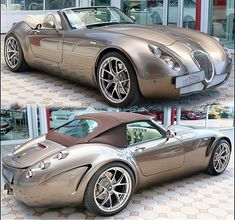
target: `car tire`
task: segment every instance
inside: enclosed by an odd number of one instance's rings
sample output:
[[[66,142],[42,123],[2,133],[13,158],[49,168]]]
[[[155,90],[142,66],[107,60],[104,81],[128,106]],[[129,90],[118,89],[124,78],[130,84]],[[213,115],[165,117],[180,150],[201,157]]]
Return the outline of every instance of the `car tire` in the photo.
[[[127,165],[117,162],[113,162],[115,163],[110,163],[105,165],[98,170],[93,176],[89,182],[87,186],[84,198],[84,204],[87,210],[95,214],[102,216],[110,216],[114,215],[118,213],[126,207],[130,200],[132,196],[134,187],[134,176],[132,171]],[[123,174],[122,180],[118,183],[118,182]],[[115,184],[122,184],[122,185],[115,186]],[[95,198],[96,192],[98,194]],[[112,207],[109,211],[109,207]],[[117,173],[114,175],[115,171]]]
[[[141,101],[141,97],[138,85],[136,74],[134,68],[130,62],[125,56],[120,53],[116,52],[109,52],[102,57],[99,63],[97,70],[97,82],[100,93],[104,96],[106,100],[111,106],[116,107],[125,107],[131,105],[137,104]],[[110,62],[111,64],[111,71],[110,68]],[[114,64],[117,62],[118,65]]]
[[[212,175],[218,175],[224,172],[229,162],[231,153],[231,147],[227,140],[221,139],[223,140],[218,141],[218,142],[213,150],[210,160],[207,170],[208,173]],[[224,153],[221,152],[225,151],[224,152]],[[221,157],[220,155],[221,153]],[[222,159],[223,157],[223,161]],[[220,165],[221,164],[223,165]]]
[[[4,53],[5,61],[7,65],[12,72],[21,72],[26,70],[27,68],[27,64],[25,60],[22,48],[20,43],[16,36],[14,34],[10,34],[6,36],[5,40],[4,49]],[[9,50],[15,51],[13,52],[9,52]]]

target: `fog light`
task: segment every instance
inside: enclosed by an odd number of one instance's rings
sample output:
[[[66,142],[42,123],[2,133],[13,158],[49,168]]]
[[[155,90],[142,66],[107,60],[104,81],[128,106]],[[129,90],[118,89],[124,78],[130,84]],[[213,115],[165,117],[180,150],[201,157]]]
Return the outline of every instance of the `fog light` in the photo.
[[[29,170],[26,174],[26,178],[30,178],[34,175],[33,174],[32,170]]]
[[[154,55],[159,58],[162,56],[162,50],[160,48],[156,47],[154,50]]]
[[[164,57],[164,59],[163,59],[166,64],[172,69],[174,68],[175,64],[175,62],[169,57]]]

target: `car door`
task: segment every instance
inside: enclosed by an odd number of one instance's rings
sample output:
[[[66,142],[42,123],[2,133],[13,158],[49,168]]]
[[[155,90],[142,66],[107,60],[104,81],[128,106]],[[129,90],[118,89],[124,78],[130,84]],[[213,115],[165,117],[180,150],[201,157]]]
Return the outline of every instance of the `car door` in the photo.
[[[53,28],[45,28],[44,27],[34,30],[32,30],[29,35],[30,44],[32,52],[35,57],[40,58],[57,63],[60,63],[62,60],[62,51],[63,33],[65,33],[61,30],[57,30]]]
[[[128,147],[134,155],[142,173],[144,176],[148,176],[159,173],[179,168],[183,166],[184,162],[184,150],[182,142],[175,137],[167,138],[165,134],[161,128],[152,123],[148,121],[143,121],[139,122],[135,122],[127,125]]]

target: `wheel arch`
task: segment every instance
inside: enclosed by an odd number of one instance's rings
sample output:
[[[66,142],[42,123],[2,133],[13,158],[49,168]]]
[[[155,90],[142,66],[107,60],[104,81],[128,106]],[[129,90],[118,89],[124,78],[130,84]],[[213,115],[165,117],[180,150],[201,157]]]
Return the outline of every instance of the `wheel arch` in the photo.
[[[133,60],[132,60],[130,55],[124,50],[122,48],[113,46],[113,47],[104,48],[104,49],[100,51],[96,58],[95,64],[94,67],[94,79],[97,85],[97,79],[98,71],[97,73],[98,67],[98,66],[101,60],[104,55],[111,52],[115,52],[119,53],[125,57],[131,64],[135,72],[137,80],[138,82],[138,71],[136,65],[135,65]],[[138,83],[138,88],[139,86],[139,81]]]
[[[224,140],[228,142],[229,143],[230,151],[232,151],[232,145],[231,141],[228,137],[224,136],[218,138],[212,137],[206,151],[206,156],[210,156],[214,149],[216,145],[219,141]]]

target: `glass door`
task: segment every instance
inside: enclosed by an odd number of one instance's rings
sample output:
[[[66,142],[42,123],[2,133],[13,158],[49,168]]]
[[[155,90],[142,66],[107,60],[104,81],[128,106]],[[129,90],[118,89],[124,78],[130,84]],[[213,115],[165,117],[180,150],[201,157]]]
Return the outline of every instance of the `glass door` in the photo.
[[[216,37],[220,38],[220,40],[224,43],[226,47],[230,48],[234,48],[234,0],[211,0],[210,10],[210,14],[209,19],[210,17],[209,26],[209,34]]]

